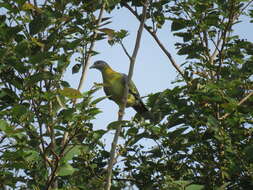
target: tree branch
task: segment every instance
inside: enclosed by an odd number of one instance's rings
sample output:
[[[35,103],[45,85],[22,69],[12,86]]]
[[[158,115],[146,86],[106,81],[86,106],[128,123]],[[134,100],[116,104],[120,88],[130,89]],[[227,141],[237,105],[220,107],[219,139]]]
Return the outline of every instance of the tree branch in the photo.
[[[142,16],[137,34],[135,45],[132,56],[130,58],[130,65],[127,79],[125,83],[124,94],[122,102],[124,104],[119,108],[118,121],[122,121],[123,120],[124,112],[127,102],[127,98],[129,89],[129,83],[133,75],[133,73],[135,62],[140,45],[141,38],[143,31],[145,23],[146,18],[147,6],[147,0],[146,0],[143,6]],[[106,185],[105,190],[109,190],[111,189],[112,173],[112,169],[115,162],[114,163],[115,158],[116,148],[118,140],[121,130],[122,127],[120,123],[116,130],[112,144],[111,148],[109,164],[107,170],[108,173],[107,174]]]
[[[128,52],[122,41],[123,40],[120,40],[120,44],[122,47],[125,53],[130,60],[131,60],[131,57]]]
[[[60,160],[64,157],[66,153],[65,151],[67,147],[68,146],[70,141],[71,141],[73,137],[74,139],[75,133],[74,135],[70,137],[67,141],[62,147],[61,152],[58,154],[53,151],[52,152],[52,153],[55,157],[56,159],[54,163],[54,167],[52,169],[51,175],[49,177],[46,183],[46,187],[45,190],[49,190],[50,188],[54,183],[55,179],[58,176],[56,175],[60,165]]]
[[[175,61],[170,53],[164,46],[157,36],[155,32],[151,31],[151,29],[145,24],[144,23],[144,28],[147,30],[157,43],[158,45],[169,59],[171,63],[173,66],[185,80],[186,81],[187,81],[185,77],[184,73],[176,63],[176,61]],[[123,3],[123,5],[137,18],[140,22],[141,18],[140,20],[139,16],[136,11],[133,10],[127,3]]]
[[[93,49],[94,48],[97,35],[97,30],[95,29],[93,34],[93,38],[90,45],[89,49],[83,63],[82,72],[78,87],[78,91],[81,91],[83,87],[84,83],[85,80],[87,76],[87,72],[89,65],[89,64]],[[105,4],[104,2],[100,10],[97,23],[97,27],[99,26],[102,20],[102,16],[105,8]],[[65,144],[68,138],[68,132],[65,132],[64,135],[62,142],[62,144]],[[76,101],[75,99],[73,102],[73,105],[75,105]]]
[[[251,92],[245,97],[236,105],[240,106],[241,105],[246,101],[253,95],[253,91]],[[232,114],[230,113],[226,113],[226,114],[219,118],[219,120],[224,120],[225,119],[230,115]]]
[[[84,61],[83,66],[81,78],[78,86],[78,90],[81,91],[83,87],[84,82],[87,76],[87,72],[90,60],[92,53],[91,53],[93,50],[95,43],[97,35],[97,30],[94,30],[93,38],[91,42],[89,50],[87,54],[87,56]],[[105,4],[104,2],[100,10],[97,23],[97,27],[99,26],[102,20],[102,16],[105,8]]]

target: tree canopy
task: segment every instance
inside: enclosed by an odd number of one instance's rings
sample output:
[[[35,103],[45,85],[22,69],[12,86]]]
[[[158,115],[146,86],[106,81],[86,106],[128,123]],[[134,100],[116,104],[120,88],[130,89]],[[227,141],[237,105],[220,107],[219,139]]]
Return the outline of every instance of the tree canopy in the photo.
[[[238,24],[247,24],[250,33],[253,20],[253,0],[247,0],[81,0],[0,0],[0,189],[28,189],[57,190],[77,189],[84,190],[97,189],[194,190],[253,189],[253,95],[252,77],[253,71],[253,43],[237,34],[234,27]],[[94,45],[98,40],[111,45],[119,44],[130,60],[129,76],[133,75],[135,59],[138,54],[138,46],[146,45],[141,39],[141,34],[144,29],[148,32],[174,67],[178,76],[173,82],[175,86],[153,94],[149,94],[146,100],[147,106],[155,118],[154,122],[142,119],[138,114],[129,121],[119,117],[119,121],[113,121],[104,129],[96,130],[94,124],[97,115],[102,112],[96,105],[106,97],[95,98],[94,94],[102,85],[96,85],[90,90],[83,92],[83,86],[91,58],[99,54]],[[108,27],[111,20],[110,15],[112,11],[121,11],[128,10],[140,23],[134,53],[130,54],[124,45],[123,39],[127,38],[128,32],[124,29],[116,31]],[[169,23],[171,27],[168,32],[181,39],[175,45],[178,56],[186,57],[184,63],[177,63],[174,55],[164,45],[167,39],[160,39],[156,32],[165,29],[165,23]],[[76,90],[64,78],[73,56],[78,56],[77,63],[71,68],[73,74],[81,72],[79,86]],[[102,137],[116,129],[116,134],[125,139],[121,145],[112,147],[111,151],[106,149]],[[151,140],[155,145],[147,149],[143,143],[143,139]],[[110,174],[110,163],[113,169]]]

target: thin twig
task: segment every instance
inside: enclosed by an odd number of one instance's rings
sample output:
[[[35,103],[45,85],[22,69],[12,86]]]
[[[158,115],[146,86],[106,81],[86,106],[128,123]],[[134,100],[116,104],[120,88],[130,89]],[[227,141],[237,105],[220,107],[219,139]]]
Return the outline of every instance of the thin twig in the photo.
[[[147,0],[146,0],[144,5],[143,6],[142,16],[137,34],[135,45],[132,56],[131,55],[130,61],[130,65],[127,79],[125,83],[124,94],[122,102],[123,104],[124,105],[120,106],[118,117],[118,121],[122,121],[123,120],[124,112],[127,102],[127,98],[129,89],[129,83],[132,77],[134,68],[135,62],[140,45],[141,38],[143,31],[145,23],[146,18],[147,6]],[[121,127],[120,123],[116,130],[112,144],[110,153],[110,157],[109,164],[107,170],[108,174],[107,172],[106,185],[105,190],[109,190],[111,189],[112,171],[113,166],[115,162],[115,158],[116,148],[118,140],[121,131],[122,125]]]
[[[120,44],[122,47],[125,53],[130,60],[131,60],[131,57],[123,43],[121,39],[120,42]]]
[[[159,39],[154,31],[150,31],[152,30],[145,24],[144,23],[144,28],[147,30],[157,43],[158,45],[169,59],[171,63],[174,67],[185,80],[187,82],[186,78],[185,77],[184,73],[176,63],[176,62],[170,53],[165,47]],[[137,12],[132,9],[127,3],[123,3],[123,5],[137,18],[140,22],[139,14],[138,16]]]
[[[251,92],[238,103],[237,106],[239,106],[249,99],[253,94],[253,91]],[[231,113],[226,113],[226,114],[219,118],[219,120],[223,120],[227,118],[227,117],[231,115]]]
[[[36,0],[33,0],[34,4],[36,8],[38,7],[37,2]]]
[[[91,42],[89,50],[87,54],[87,56],[84,63],[83,62],[83,66],[81,78],[78,86],[78,90],[81,91],[83,87],[84,83],[85,80],[87,76],[87,72],[91,56],[92,56],[92,53],[95,43],[98,32],[97,34],[97,30],[94,30],[93,38]],[[97,24],[97,28],[99,26],[102,20],[102,16],[105,8],[105,3],[104,3],[101,8],[100,11],[98,18]]]
[[[44,4],[43,5],[44,8],[47,4],[48,2],[48,0],[45,0]]]
[[[253,4],[253,0],[252,0],[248,2],[241,10],[238,14],[237,19],[243,12],[243,11],[249,7],[252,2]]]
[[[66,148],[67,148],[69,143],[75,135],[73,135],[73,136],[69,138],[65,144],[63,146],[60,153],[58,154],[57,154],[53,151],[51,151],[53,155],[54,155],[56,159],[54,163],[54,168],[52,168],[52,172],[48,179],[46,183],[46,187],[45,190],[49,190],[51,186],[54,182],[56,177],[56,174],[59,168],[60,164],[60,160],[64,157]]]
[[[82,68],[82,72],[78,87],[78,91],[81,91],[83,87],[84,83],[85,80],[87,76],[87,72],[90,60],[95,43],[97,35],[97,30],[95,29],[94,31],[93,38],[91,42],[89,50],[85,59],[84,60],[83,66]],[[99,26],[102,20],[102,16],[105,8],[105,3],[104,3],[101,8],[99,14],[97,23],[97,27]],[[69,135],[68,132],[65,132],[64,135],[62,142],[62,144],[65,144],[67,140]],[[75,105],[76,101],[75,99],[73,102],[73,105]]]

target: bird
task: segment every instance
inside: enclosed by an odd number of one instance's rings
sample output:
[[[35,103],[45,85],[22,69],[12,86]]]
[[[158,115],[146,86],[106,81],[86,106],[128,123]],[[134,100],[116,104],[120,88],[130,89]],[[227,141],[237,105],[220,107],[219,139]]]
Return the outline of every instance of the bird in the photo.
[[[106,95],[109,99],[113,101],[120,107],[123,105],[123,101],[124,91],[125,85],[128,80],[128,76],[127,75],[113,70],[106,62],[102,60],[98,60],[89,68],[91,69],[95,69],[99,70],[102,74],[103,82],[103,88]],[[129,82],[129,88],[127,100],[126,107],[131,107],[139,114],[145,119],[150,119],[150,115],[149,111],[143,102],[137,89],[135,85],[131,79]]]

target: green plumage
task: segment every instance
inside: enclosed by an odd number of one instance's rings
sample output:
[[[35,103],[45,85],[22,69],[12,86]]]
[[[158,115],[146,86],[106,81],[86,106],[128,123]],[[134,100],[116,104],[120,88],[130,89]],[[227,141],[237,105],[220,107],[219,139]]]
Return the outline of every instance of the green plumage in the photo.
[[[112,100],[120,106],[122,106],[122,101],[124,94],[124,90],[125,84],[127,81],[127,75],[114,71],[106,62],[102,61],[97,61],[90,67],[93,68],[97,69],[102,72],[103,81],[103,85],[105,94]],[[140,95],[135,85],[132,81],[130,81],[129,86],[129,90],[127,99],[127,103],[126,107],[133,107],[136,111],[137,112],[145,118],[147,118],[148,113],[149,113],[147,108],[145,106],[140,97]]]

